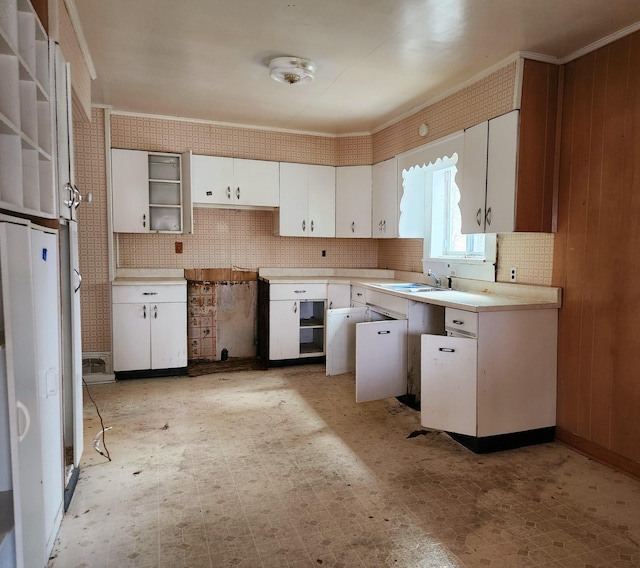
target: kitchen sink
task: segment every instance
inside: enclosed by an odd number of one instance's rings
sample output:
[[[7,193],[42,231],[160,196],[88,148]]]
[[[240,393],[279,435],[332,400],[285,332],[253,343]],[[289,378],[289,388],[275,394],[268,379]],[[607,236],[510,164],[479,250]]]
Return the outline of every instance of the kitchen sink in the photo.
[[[448,290],[448,288],[418,283],[398,283],[380,284],[376,283],[375,285],[387,290],[402,292],[413,293],[421,292],[444,291]]]

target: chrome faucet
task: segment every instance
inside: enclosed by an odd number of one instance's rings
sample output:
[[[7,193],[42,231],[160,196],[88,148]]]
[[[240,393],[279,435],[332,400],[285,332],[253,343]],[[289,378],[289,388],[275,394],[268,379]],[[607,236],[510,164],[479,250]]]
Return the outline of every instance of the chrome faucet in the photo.
[[[428,269],[428,276],[432,276],[431,277],[434,281],[437,287],[441,285],[441,278],[438,274],[434,273],[431,269]]]

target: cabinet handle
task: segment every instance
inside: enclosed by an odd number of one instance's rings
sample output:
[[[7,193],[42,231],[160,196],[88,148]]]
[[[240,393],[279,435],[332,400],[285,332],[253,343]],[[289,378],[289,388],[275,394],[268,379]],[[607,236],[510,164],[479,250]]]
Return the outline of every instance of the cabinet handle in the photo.
[[[68,191],[69,193],[69,199],[63,201],[64,205],[65,205],[70,208],[73,206],[74,202],[74,191],[72,185],[68,182],[64,185],[63,189]]]
[[[226,192],[227,198],[230,199],[231,199],[231,191],[230,186],[228,186]]]
[[[356,292],[358,293],[355,294],[359,297],[363,296],[363,293]]]
[[[382,232],[382,221],[379,221],[379,223],[378,227],[380,232]]]
[[[300,293],[306,293],[306,290],[295,290],[294,292],[299,294]]]
[[[310,225],[310,231],[313,232],[314,230],[314,222],[315,221],[311,220]]]
[[[158,315],[158,310],[157,305],[154,305],[154,319],[157,319]]]
[[[73,270],[78,279],[78,283],[77,287],[74,287],[74,293],[76,293],[80,290],[82,283],[82,277],[78,270],[74,268]]]
[[[297,311],[297,302],[294,302],[293,310],[295,314],[296,312],[297,314],[298,309]]]
[[[382,331],[378,331],[377,333],[380,335],[385,334],[389,334],[391,333],[390,330],[386,330]]]
[[[386,234],[386,220],[383,220],[382,225],[384,234],[385,232]]]
[[[159,293],[155,292],[143,292],[142,294],[146,296],[149,296],[156,295]]]
[[[143,214],[143,227],[146,227],[146,214]]]
[[[239,199],[240,199],[240,190],[239,185],[236,189],[236,198]]]
[[[73,196],[74,194],[73,201],[73,207],[77,209],[82,201],[82,196],[80,192],[77,187],[74,184],[73,189]]]
[[[355,221],[353,221],[351,227],[352,233],[355,233]]]
[[[329,309],[332,309],[332,306],[333,302],[331,300],[329,303]]]
[[[304,232],[306,229],[306,220],[303,220],[302,223],[302,231]]]
[[[481,208],[479,208],[476,215],[476,220],[479,227],[481,224]]]
[[[452,324],[453,323],[457,325],[463,325],[464,323],[464,321],[462,320],[452,320]]]
[[[30,429],[31,421],[30,414],[28,410],[24,404],[20,401],[16,399],[16,405],[17,409],[21,411],[24,417],[25,421],[25,427],[23,432],[18,432],[18,441],[21,442],[23,441]]]
[[[491,207],[489,207],[486,213],[486,222],[490,227],[491,223],[492,211]]]
[[[439,350],[441,352],[455,353],[455,349],[451,348],[446,348],[440,347]]]
[[[147,315],[147,310],[146,306],[147,305],[143,306],[143,319],[146,319]]]
[[[208,196],[212,196],[213,195],[213,191],[209,190],[208,190],[204,193]]]

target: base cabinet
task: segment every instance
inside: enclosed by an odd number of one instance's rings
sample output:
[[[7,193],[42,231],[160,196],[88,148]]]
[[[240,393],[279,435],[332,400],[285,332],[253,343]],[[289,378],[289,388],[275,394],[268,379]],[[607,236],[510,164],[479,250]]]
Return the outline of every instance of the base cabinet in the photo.
[[[442,430],[455,435],[464,436],[459,440],[473,451],[484,452],[551,440],[553,436],[556,412],[557,309],[548,309],[473,313],[447,308],[446,326],[460,326],[448,336],[422,335],[422,394],[421,421],[423,426]],[[457,316],[449,317],[452,310]]]
[[[187,327],[186,282],[178,284],[155,285],[130,285],[114,284],[112,293],[113,343],[112,347],[114,371],[121,377],[123,372],[140,371],[155,371],[183,369],[187,366]]]

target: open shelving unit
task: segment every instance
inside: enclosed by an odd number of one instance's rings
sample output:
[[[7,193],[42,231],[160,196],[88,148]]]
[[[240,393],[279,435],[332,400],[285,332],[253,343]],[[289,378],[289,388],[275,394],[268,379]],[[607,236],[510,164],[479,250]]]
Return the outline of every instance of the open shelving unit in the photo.
[[[181,172],[181,156],[155,153],[149,153],[148,157],[149,173],[149,214],[151,231],[170,232],[182,232],[182,217]]]
[[[300,313],[300,357],[311,356],[318,356],[324,354],[324,324],[325,304],[325,300],[304,300],[300,302],[299,315]]]
[[[4,79],[0,83],[0,208],[50,218],[56,217],[52,149],[53,151],[50,58],[47,34],[28,0],[3,0],[3,8],[0,12],[0,75]]]

